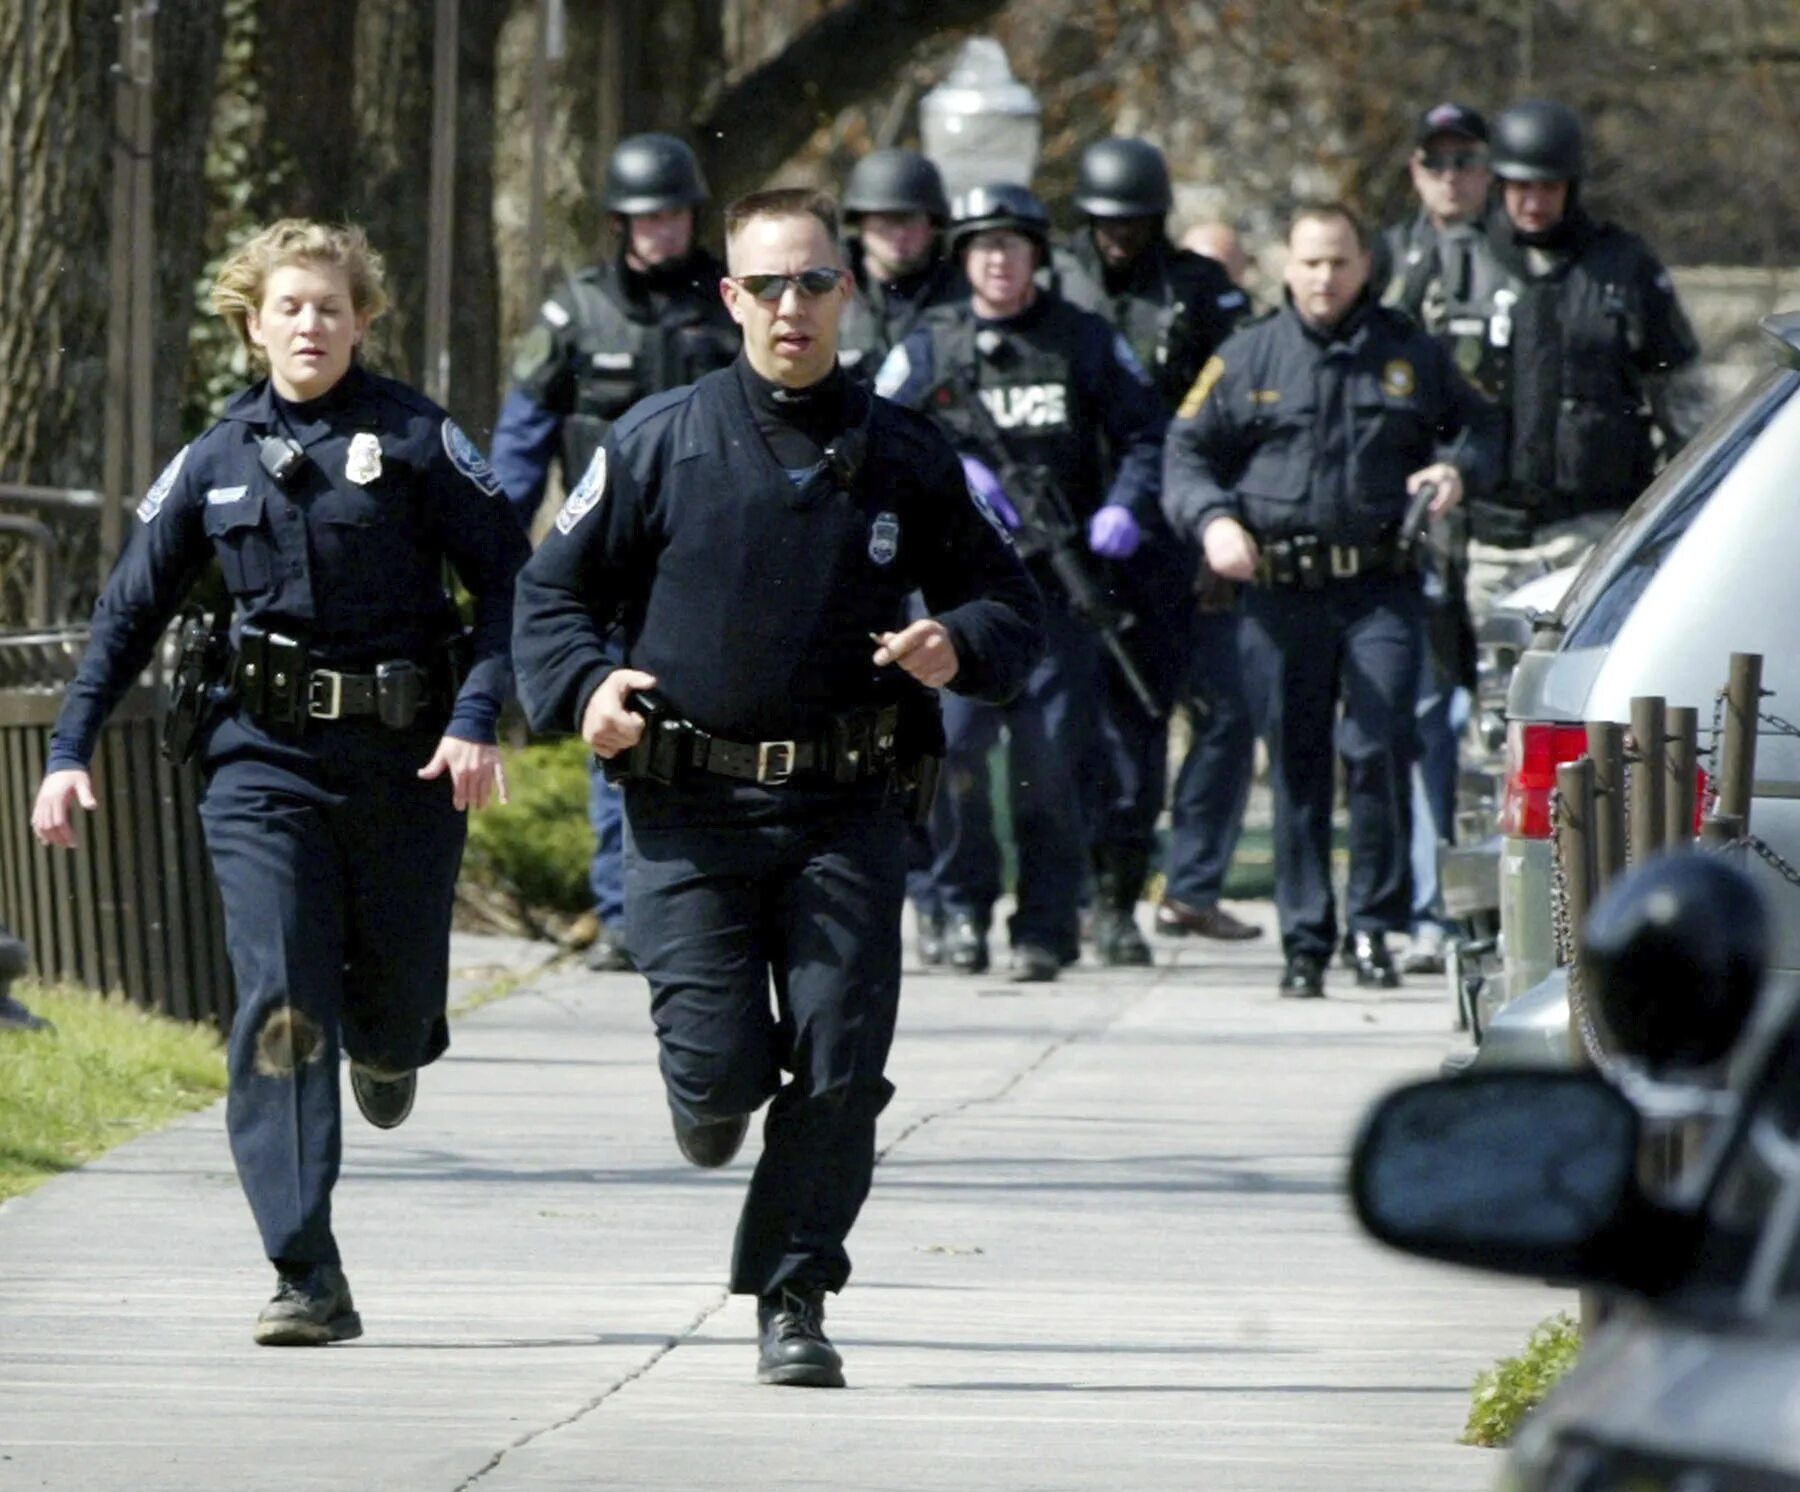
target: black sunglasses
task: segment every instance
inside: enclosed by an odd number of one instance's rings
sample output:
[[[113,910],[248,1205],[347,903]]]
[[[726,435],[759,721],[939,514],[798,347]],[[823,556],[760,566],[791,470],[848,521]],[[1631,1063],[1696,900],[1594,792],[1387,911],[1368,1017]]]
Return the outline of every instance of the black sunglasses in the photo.
[[[815,267],[793,274],[759,273],[731,277],[732,281],[758,301],[771,304],[779,302],[791,284],[803,298],[816,298],[827,294],[838,286],[844,271],[829,267]]]
[[[1476,169],[1487,166],[1488,158],[1486,151],[1468,150],[1426,155],[1422,156],[1420,163],[1425,170],[1435,174]]]

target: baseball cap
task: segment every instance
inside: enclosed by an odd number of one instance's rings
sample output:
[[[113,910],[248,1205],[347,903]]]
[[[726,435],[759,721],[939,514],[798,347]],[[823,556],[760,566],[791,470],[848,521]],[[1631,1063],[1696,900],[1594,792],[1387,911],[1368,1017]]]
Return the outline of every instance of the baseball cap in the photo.
[[[1442,102],[1426,110],[1420,117],[1415,134],[1415,144],[1422,145],[1433,136],[1440,134],[1455,134],[1482,143],[1488,143],[1489,133],[1486,122],[1480,113],[1466,106],[1453,102]]]

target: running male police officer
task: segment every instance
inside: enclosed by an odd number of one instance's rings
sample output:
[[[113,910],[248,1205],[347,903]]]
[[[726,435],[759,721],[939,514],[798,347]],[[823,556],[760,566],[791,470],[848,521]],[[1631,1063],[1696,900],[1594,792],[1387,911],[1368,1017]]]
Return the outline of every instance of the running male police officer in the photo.
[[[1586,155],[1580,119],[1562,103],[1529,99],[1506,108],[1494,123],[1493,162],[1502,200],[1488,237],[1509,280],[1488,323],[1508,426],[1502,478],[1491,497],[1471,502],[1470,592],[1477,616],[1519,563],[1569,564],[1601,537],[1647,483],[1660,454],[1666,457],[1697,433],[1708,412],[1698,373],[1698,344],[1667,271],[1640,238],[1610,223],[1596,222],[1579,203]]]
[[[858,162],[847,181],[842,206],[847,232],[846,250],[856,292],[842,317],[839,358],[845,370],[862,379],[872,379],[891,349],[905,338],[925,312],[935,306],[966,301],[968,290],[959,269],[944,256],[940,238],[951,214],[938,169],[928,158],[915,151],[895,148],[872,151]]]
[[[1395,541],[1410,495],[1432,485],[1439,514],[1489,481],[1496,457],[1497,414],[1456,371],[1438,344],[1400,314],[1373,304],[1366,291],[1371,261],[1355,216],[1338,204],[1303,207],[1289,228],[1286,306],[1235,335],[1203,371],[1172,424],[1166,455],[1165,502],[1172,523],[1202,541],[1208,562],[1220,576],[1255,583],[1247,593],[1243,648],[1248,688],[1271,759],[1275,806],[1277,900],[1287,964],[1279,987],[1284,995],[1319,996],[1336,933],[1330,870],[1334,724],[1339,698],[1351,820],[1348,908],[1358,983],[1389,987],[1399,981],[1383,937],[1408,922],[1407,788],[1419,646],[1419,583]]]
[[[643,134],[621,141],[608,161],[602,204],[613,216],[621,240],[616,258],[573,276],[547,300],[515,353],[512,385],[494,433],[492,461],[522,525],[529,530],[541,505],[551,461],[559,456],[565,490],[584,472],[612,422],[639,400],[731,364],[741,340],[717,293],[723,266],[697,242],[697,214],[708,195],[698,163],[686,143],[666,134]],[[591,777],[589,818],[597,840],[589,878],[600,928],[585,961],[598,972],[632,968],[623,940],[622,814],[618,792],[596,768]]]
[[[629,943],[647,979],[679,1148],[697,1166],[722,1166],[737,1152],[753,1110],[773,1098],[736,1241],[730,1288],[758,1297],[761,1382],[839,1387],[842,1361],[823,1332],[822,1293],[842,1289],[851,1267],[843,1244],[871,1185],[876,1120],[894,1091],[882,1074],[897,1015],[907,802],[931,777],[923,759],[942,750],[933,688],[1001,701],[1020,688],[1040,652],[1040,600],[1003,531],[973,503],[954,455],[928,423],[855,387],[836,364],[838,322],[850,294],[829,197],[790,189],[753,194],[728,209],[725,300],[746,334],[738,364],[644,403],[612,429],[521,578],[515,631],[522,698],[538,728],[577,729],[602,758],[628,758],[626,797],[634,850],[626,875]],[[921,591],[931,615],[906,623],[906,602]]]
[[[1249,793],[1254,739],[1238,661],[1238,610],[1232,586],[1199,569],[1193,548],[1157,525],[1157,539],[1120,564],[1120,586],[1137,621],[1132,646],[1165,710],[1179,694],[1195,727],[1176,784],[1166,893],[1157,910],[1157,926],[1165,932],[1238,940],[1260,933],[1217,905]],[[1165,230],[1174,195],[1163,153],[1142,139],[1114,138],[1091,145],[1080,159],[1074,204],[1085,220],[1070,251],[1058,254],[1060,287],[1067,299],[1106,318],[1132,348],[1171,415],[1205,363],[1248,310],[1248,298],[1215,260],[1172,246]],[[1104,694],[1093,823],[1097,900],[1092,939],[1102,964],[1149,964],[1152,956],[1133,918],[1155,848],[1155,827],[1165,797],[1168,751],[1167,716],[1142,709],[1109,659],[1103,666]]]
[[[975,972],[987,967],[987,928],[1000,890],[1000,859],[987,784],[987,757],[1004,725],[1008,733],[1013,827],[1018,850],[1018,907],[1010,925],[1013,979],[1050,981],[1079,956],[1079,908],[1087,843],[1080,772],[1086,762],[1099,683],[1100,638],[1054,568],[1127,557],[1163,526],[1157,509],[1160,444],[1167,419],[1135,355],[1104,320],[1037,286],[1033,275],[1049,251],[1047,214],[1027,188],[1003,183],[970,191],[949,238],[972,288],[969,307],[934,310],[892,355],[876,380],[877,392],[935,415],[961,453],[975,489],[1021,531],[1047,595],[1048,654],[1019,700],[1002,709],[972,698],[946,701],[946,781],[933,822],[933,888],[949,918],[946,953],[954,968]],[[1104,478],[1109,455],[1117,466],[1110,486]]]

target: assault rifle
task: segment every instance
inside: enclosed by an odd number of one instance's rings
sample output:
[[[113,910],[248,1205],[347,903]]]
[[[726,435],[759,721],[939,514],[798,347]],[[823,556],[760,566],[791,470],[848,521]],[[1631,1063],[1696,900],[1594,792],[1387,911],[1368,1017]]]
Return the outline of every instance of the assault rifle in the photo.
[[[925,409],[953,404],[971,420],[989,458],[994,459],[996,476],[1020,518],[1019,552],[1027,560],[1042,556],[1074,614],[1093,627],[1140,708],[1153,720],[1161,720],[1167,712],[1158,702],[1123,638],[1136,619],[1112,604],[1089,568],[1089,556],[1080,527],[1059,491],[1014,459],[989,408],[963,377],[949,373],[926,392]]]

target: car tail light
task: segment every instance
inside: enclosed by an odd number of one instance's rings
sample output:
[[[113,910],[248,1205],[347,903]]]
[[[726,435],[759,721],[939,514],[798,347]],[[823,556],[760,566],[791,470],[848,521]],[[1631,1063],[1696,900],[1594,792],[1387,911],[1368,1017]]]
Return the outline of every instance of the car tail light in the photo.
[[[1507,729],[1505,790],[1500,813],[1500,828],[1503,835],[1544,840],[1552,835],[1550,803],[1558,766],[1581,758],[1588,751],[1586,726],[1519,722],[1510,722]]]

